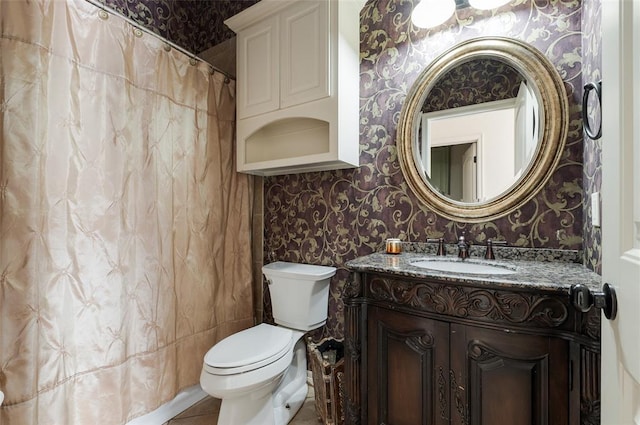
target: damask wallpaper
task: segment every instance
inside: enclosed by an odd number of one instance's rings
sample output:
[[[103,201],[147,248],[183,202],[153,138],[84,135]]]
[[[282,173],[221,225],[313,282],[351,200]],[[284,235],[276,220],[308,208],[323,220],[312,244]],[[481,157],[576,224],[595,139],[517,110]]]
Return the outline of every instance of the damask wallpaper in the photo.
[[[450,70],[434,84],[429,93],[428,100],[422,108],[422,112],[432,112],[487,102],[508,99],[517,97],[520,85],[524,78],[512,67],[503,62],[493,59],[475,59],[461,64]]]
[[[197,54],[234,36],[233,32],[224,25],[224,20],[236,14],[260,0],[97,0],[100,2],[192,53]]]
[[[398,237],[406,241],[424,241],[428,238],[441,237],[453,243],[463,231],[476,244],[482,244],[489,238],[506,239],[511,246],[581,250],[583,246],[583,142],[580,108],[582,89],[582,5],[580,0],[516,0],[495,11],[480,11],[469,8],[458,10],[455,17],[439,27],[431,30],[414,28],[409,20],[414,0],[370,0],[361,12],[360,123],[361,167],[354,169],[270,177],[265,179],[264,230],[265,261],[284,260],[337,266],[338,272],[331,285],[330,316],[322,336],[343,337],[343,324],[341,291],[350,275],[344,264],[351,259],[381,250],[387,237]],[[564,82],[569,98],[571,116],[567,144],[560,163],[544,189],[524,207],[508,216],[490,222],[475,224],[449,221],[428,210],[413,194],[404,180],[397,158],[396,133],[398,118],[405,98],[413,82],[428,63],[440,53],[461,41],[482,35],[495,35],[512,37],[526,41],[541,50],[556,67]]]

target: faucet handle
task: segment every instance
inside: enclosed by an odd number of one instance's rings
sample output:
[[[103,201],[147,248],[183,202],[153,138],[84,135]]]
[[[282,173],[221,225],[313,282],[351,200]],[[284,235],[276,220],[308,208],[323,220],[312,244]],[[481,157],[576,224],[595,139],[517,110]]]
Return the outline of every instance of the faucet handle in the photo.
[[[436,255],[439,256],[445,256],[446,252],[444,248],[444,238],[429,238],[425,241],[428,243],[438,243],[438,246]]]
[[[464,259],[469,258],[469,249],[471,245],[471,243],[470,242],[465,240],[464,232],[458,239],[458,257],[464,260]]]
[[[495,257],[493,250],[493,245],[507,245],[507,241],[503,240],[497,241],[493,241],[492,239],[488,239],[487,242],[487,246],[484,259],[485,258],[486,259],[492,260],[496,258]]]

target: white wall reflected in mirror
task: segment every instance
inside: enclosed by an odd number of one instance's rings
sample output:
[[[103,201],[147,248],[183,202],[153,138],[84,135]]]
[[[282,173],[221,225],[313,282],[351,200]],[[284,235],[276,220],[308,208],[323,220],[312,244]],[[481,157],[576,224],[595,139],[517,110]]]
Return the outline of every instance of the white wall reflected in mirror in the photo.
[[[488,102],[445,110],[421,114],[419,153],[423,170],[431,185],[442,194],[453,200],[464,203],[482,202],[495,198],[509,189],[527,169],[535,152],[538,141],[539,132],[538,103],[526,84],[522,83],[517,97],[504,100]]]

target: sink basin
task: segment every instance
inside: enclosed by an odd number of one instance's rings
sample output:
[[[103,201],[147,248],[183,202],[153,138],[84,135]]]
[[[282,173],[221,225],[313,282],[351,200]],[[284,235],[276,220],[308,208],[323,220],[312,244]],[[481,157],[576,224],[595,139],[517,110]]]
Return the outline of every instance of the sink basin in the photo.
[[[466,274],[499,275],[514,274],[515,270],[502,266],[479,263],[457,260],[422,260],[411,263],[413,266],[436,271],[453,273]]]

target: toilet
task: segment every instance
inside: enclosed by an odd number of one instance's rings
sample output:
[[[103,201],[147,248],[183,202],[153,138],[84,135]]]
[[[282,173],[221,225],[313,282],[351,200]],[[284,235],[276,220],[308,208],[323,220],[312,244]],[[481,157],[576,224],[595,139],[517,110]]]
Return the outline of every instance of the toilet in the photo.
[[[328,303],[329,283],[337,270],[333,267],[283,262],[276,262],[265,265],[262,269],[269,286],[274,321],[278,326],[263,323],[229,336],[216,344],[206,353],[199,383],[207,394],[222,400],[217,425],[286,425],[303,404],[307,394],[307,368],[306,347],[302,337],[306,332],[320,327],[326,323]]]

